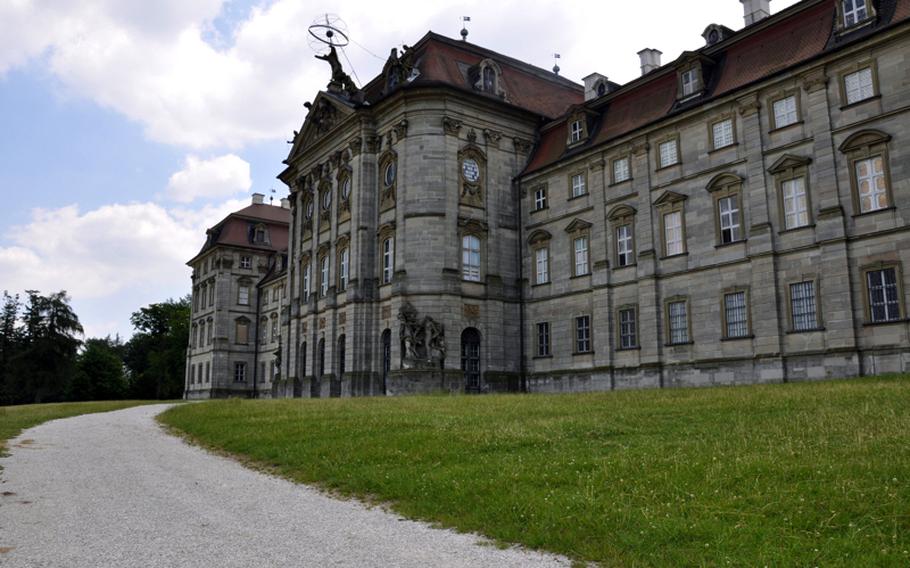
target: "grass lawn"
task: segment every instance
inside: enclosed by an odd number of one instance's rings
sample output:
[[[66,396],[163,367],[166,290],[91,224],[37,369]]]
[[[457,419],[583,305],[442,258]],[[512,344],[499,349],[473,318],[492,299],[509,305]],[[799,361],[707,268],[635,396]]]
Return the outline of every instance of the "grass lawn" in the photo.
[[[910,566],[910,376],[782,385],[558,395],[455,396],[264,401],[230,400],[177,406],[160,419],[203,444],[243,456],[294,481],[314,483],[343,494],[387,502],[399,513],[468,531],[611,566]]]
[[[145,404],[149,404],[160,401],[99,401],[95,402],[83,402],[5,406],[0,407],[0,456],[5,455],[6,442],[17,435],[23,430],[50,420],[69,417],[84,414],[110,411]]]

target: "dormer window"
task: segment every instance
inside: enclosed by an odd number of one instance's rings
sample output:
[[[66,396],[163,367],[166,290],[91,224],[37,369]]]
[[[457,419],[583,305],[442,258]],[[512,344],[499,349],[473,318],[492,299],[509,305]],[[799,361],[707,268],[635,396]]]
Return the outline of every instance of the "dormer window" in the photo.
[[[490,67],[483,67],[482,76],[482,83],[483,91],[490,93],[495,93],[496,81],[495,71]]]
[[[596,92],[598,97],[605,95],[607,91],[607,86],[605,82],[599,82],[596,87]]]
[[[681,76],[681,81],[682,97],[687,97],[695,94],[700,90],[699,79],[697,71],[694,67],[683,72]]]
[[[498,64],[491,59],[485,59],[478,64],[471,72],[474,89],[482,92],[491,94],[503,98],[507,98],[502,83],[502,73]]]
[[[576,120],[571,123],[570,132],[570,143],[574,143],[578,142],[582,139],[583,131],[583,126],[581,120]]]
[[[265,225],[258,225],[253,228],[252,235],[252,240],[253,244],[258,244],[263,245],[269,243],[267,231]]]
[[[865,21],[868,17],[868,13],[866,5],[866,0],[843,0],[843,21],[845,27],[851,27],[861,22]]]

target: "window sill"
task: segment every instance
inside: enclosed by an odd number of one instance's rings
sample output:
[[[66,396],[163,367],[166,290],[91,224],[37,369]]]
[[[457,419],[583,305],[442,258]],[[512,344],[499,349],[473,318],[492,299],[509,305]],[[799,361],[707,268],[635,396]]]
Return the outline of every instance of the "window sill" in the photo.
[[[748,334],[748,335],[732,337],[723,337],[719,340],[722,342],[726,342],[742,340],[747,340],[754,339],[754,334]]]
[[[591,350],[589,351],[585,351],[581,352],[577,351],[572,353],[573,356],[582,356],[593,355],[595,351]]]
[[[788,234],[815,228],[815,223],[811,223],[806,225],[779,230],[778,233],[779,235]]]
[[[545,282],[535,283],[531,285],[533,287],[531,288],[548,286],[551,284],[551,281],[547,281]]]
[[[725,248],[741,244],[746,243],[748,239],[744,238],[739,240],[726,243],[715,244],[715,249]]]
[[[589,194],[590,193],[586,192],[576,196],[570,196],[567,201],[572,201],[584,198],[588,196]]]
[[[905,317],[892,320],[885,321],[875,322],[868,321],[862,324],[864,327],[868,327],[881,326],[893,324],[902,324],[907,323],[910,319]]]
[[[876,20],[876,16],[872,16],[865,19],[852,25],[847,26],[839,22],[835,34],[838,36],[849,34],[858,30],[874,24]]]
[[[769,134],[775,134],[782,131],[804,124],[804,120],[798,120],[798,121],[782,126],[778,127],[776,126],[770,130],[769,129]]]
[[[528,212],[531,214],[542,212],[548,210],[549,208],[548,206],[544,206],[544,207],[533,209]]]
[[[867,98],[850,103],[845,104],[838,108],[841,111],[845,111],[872,101],[881,99],[881,95],[877,93],[877,94]]]
[[[677,162],[663,166],[658,167],[655,171],[655,172],[659,172],[661,171],[670,169],[682,165],[681,161],[677,161]]]
[[[617,181],[613,181],[607,186],[610,187],[610,188],[624,184],[629,183],[634,179],[630,177],[623,180]]]
[[[895,211],[897,207],[893,206],[886,207],[870,211],[863,212],[852,215],[852,218],[857,218],[876,214],[888,211]]]
[[[802,330],[790,329],[786,331],[786,335],[799,334],[808,333],[823,332],[827,330],[823,327],[817,327],[815,328],[811,328]]]
[[[535,356],[531,358],[535,360],[546,359],[552,359],[554,355],[550,354],[546,354],[548,355],[535,355]]]
[[[677,258],[684,257],[688,256],[689,253],[686,251],[684,252],[672,255],[665,255],[660,257],[659,259],[662,260],[674,259]]]
[[[616,348],[616,352],[636,351],[640,351],[642,347],[638,346],[633,346],[635,347],[620,347]]]
[[[723,152],[723,151],[737,147],[740,144],[737,142],[733,142],[733,143],[717,148],[715,148],[708,152],[708,156],[713,154]]]
[[[571,276],[570,279],[578,279],[587,277],[591,276],[591,273],[589,271],[588,273],[580,274]]]
[[[673,343],[665,343],[664,346],[667,347],[680,347],[689,346],[694,344],[694,342],[690,340],[690,341],[685,342]]]
[[[620,271],[624,269],[633,268],[637,266],[637,263],[634,262],[632,263],[620,266],[614,266],[613,269],[615,271]]]

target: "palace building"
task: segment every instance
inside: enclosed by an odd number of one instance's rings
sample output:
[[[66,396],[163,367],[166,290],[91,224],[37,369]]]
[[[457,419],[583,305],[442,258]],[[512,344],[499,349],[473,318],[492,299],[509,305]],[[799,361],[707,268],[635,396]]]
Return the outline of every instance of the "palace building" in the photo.
[[[575,391],[789,381],[910,370],[910,323],[908,319],[910,246],[910,0],[806,0],[771,16],[768,0],[742,0],[746,27],[737,32],[716,24],[706,26],[702,45],[663,65],[656,49],[641,50],[641,76],[622,86],[595,72],[579,83],[481,47],[430,33],[400,54],[394,49],[380,75],[360,89],[345,75],[333,51],[322,57],[332,63],[332,81],[313,100],[279,177],[290,189],[288,209],[254,203],[209,230],[206,245],[193,260],[194,331],[187,357],[187,396],[361,396],[446,391]]]

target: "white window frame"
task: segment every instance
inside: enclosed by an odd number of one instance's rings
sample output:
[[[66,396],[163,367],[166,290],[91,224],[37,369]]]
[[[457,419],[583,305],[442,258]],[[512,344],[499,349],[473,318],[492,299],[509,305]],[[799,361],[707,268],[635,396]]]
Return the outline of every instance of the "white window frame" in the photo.
[[[790,95],[774,101],[773,100],[772,107],[774,124],[774,128],[777,129],[792,125],[799,121],[799,115],[797,105],[797,99],[796,95]]]
[[[250,287],[247,285],[240,285],[238,289],[238,305],[249,305],[250,293]]]
[[[742,232],[741,227],[742,217],[739,205],[739,198],[738,194],[733,194],[718,198],[717,202],[720,239],[721,244],[729,244],[742,240]]]
[[[575,268],[574,276],[580,276],[589,274],[588,241],[588,236],[581,236],[573,239],[574,264]]]
[[[659,155],[659,167],[663,168],[675,165],[679,163],[679,157],[678,140],[674,138],[660,143],[658,147]]]
[[[587,193],[586,188],[586,177],[584,173],[574,174],[571,178],[572,194],[572,198],[575,198],[583,196]]]
[[[888,181],[885,171],[885,154],[877,154],[866,158],[854,160],[854,173],[856,180],[857,194],[861,213],[866,213],[886,209],[890,206],[888,191]],[[868,197],[872,203],[871,207],[864,207],[864,197]],[[859,173],[862,165],[867,167],[868,174],[863,176]],[[864,182],[868,184],[869,190],[868,194],[864,196],[863,189]],[[880,167],[877,173],[875,167],[876,161]],[[879,181],[881,181],[882,188],[877,187]],[[880,204],[884,197],[884,205]]]
[[[348,282],[349,272],[349,247],[344,247],[341,252],[339,282],[340,290],[346,290]]]
[[[631,173],[630,160],[628,156],[620,158],[613,161],[613,182],[614,184],[623,182],[631,179]]]
[[[477,282],[481,281],[481,253],[480,249],[481,245],[481,239],[475,235],[470,234],[462,236],[462,276],[463,280]]]
[[[688,302],[685,300],[669,301],[667,305],[668,329],[668,343],[671,345],[685,344],[690,342],[688,319]]]
[[[329,256],[327,253],[322,259],[321,263],[320,278],[320,290],[321,296],[325,297],[328,293],[329,281]]]
[[[868,9],[866,0],[840,0],[843,12],[843,23],[845,28],[852,27],[868,19]]]
[[[544,186],[539,186],[535,191],[535,211],[541,210],[547,208],[547,188]]]
[[[781,182],[781,191],[783,203],[785,229],[793,229],[803,227],[809,225],[808,200],[805,177],[799,176]]]
[[[663,214],[664,238],[666,253],[667,257],[679,255],[685,253],[685,248],[683,240],[682,211],[672,211]],[[676,221],[670,224],[671,219]]]
[[[633,349],[638,346],[637,337],[637,326],[636,309],[632,306],[618,309],[619,329],[619,349]]]
[[[383,265],[382,280],[383,284],[391,283],[393,277],[394,261],[394,237],[389,237],[384,239],[382,244],[383,250]]]
[[[871,65],[848,74],[844,75],[844,89],[846,104],[854,104],[866,100],[875,96],[874,75]]]
[[[681,90],[683,98],[693,95],[699,92],[700,89],[698,73],[696,68],[691,68],[681,72]]]
[[[535,266],[536,268],[535,273],[536,275],[535,284],[544,284],[549,282],[549,251],[548,247],[541,247],[535,250]]]
[[[310,294],[311,263],[307,262],[304,267],[303,274],[303,287],[304,301],[306,301]]]
[[[632,223],[625,223],[615,227],[616,248],[617,262],[618,267],[631,266],[634,262]]]
[[[582,124],[581,120],[575,120],[571,123],[570,130],[570,143],[575,143],[581,141],[583,132]]]
[[[246,362],[235,362],[234,369],[234,383],[246,383]]]
[[[712,134],[713,148],[716,150],[724,148],[733,145],[735,142],[732,117],[715,123],[712,126]]]

